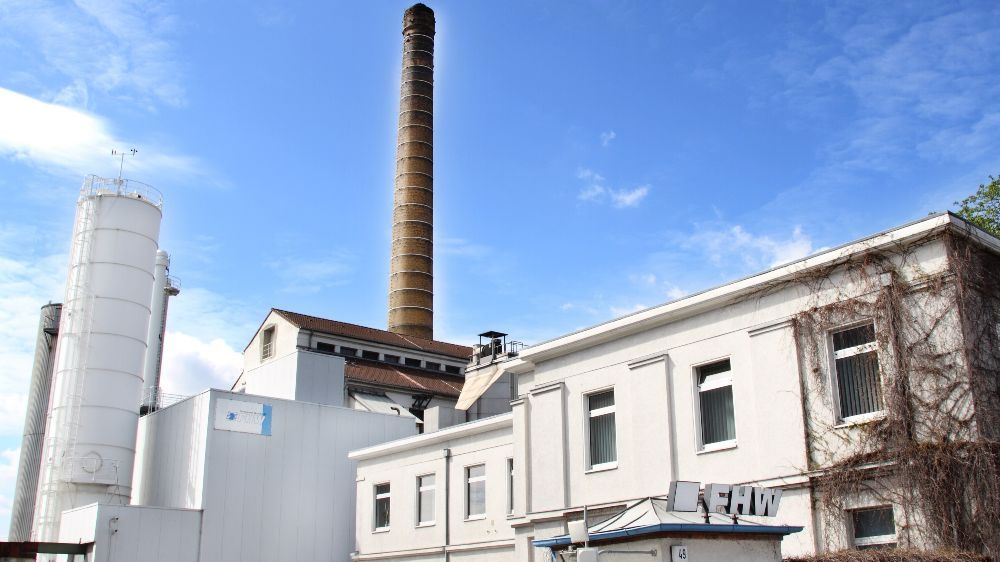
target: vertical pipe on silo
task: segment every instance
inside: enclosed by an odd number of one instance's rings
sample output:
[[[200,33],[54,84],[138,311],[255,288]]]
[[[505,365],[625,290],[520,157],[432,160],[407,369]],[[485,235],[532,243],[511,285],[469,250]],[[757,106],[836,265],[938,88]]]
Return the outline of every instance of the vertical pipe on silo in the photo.
[[[405,11],[403,21],[403,53],[393,219],[388,324],[388,330],[396,333],[432,339],[433,335],[433,65],[435,22],[433,10],[422,4],[416,4]]]
[[[170,259],[168,253],[162,250],[157,250],[151,304],[151,313],[147,338],[147,349],[143,373],[143,398],[140,410],[141,415],[154,411],[160,406],[160,376],[162,365],[163,345],[169,297],[179,294],[179,288],[173,286],[169,276]]]
[[[27,408],[20,454],[20,458],[11,511],[10,527],[8,540],[12,542],[29,541],[35,505],[48,405],[53,362],[52,358],[56,344],[62,304],[49,304],[42,307],[41,311],[32,372],[27,399]]]

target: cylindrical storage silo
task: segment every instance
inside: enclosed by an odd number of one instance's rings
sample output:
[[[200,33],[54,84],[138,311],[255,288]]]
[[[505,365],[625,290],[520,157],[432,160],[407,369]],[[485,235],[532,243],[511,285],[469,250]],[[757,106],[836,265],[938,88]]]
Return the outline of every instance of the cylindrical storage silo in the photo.
[[[127,504],[129,500],[142,384],[162,202],[158,193],[149,186],[127,180],[90,177],[85,181],[78,204],[72,243],[70,264],[54,368],[49,419],[46,434],[32,540],[57,541],[61,512],[97,501]]]
[[[33,365],[27,400],[27,407],[17,477],[11,511],[10,527],[8,540],[14,542],[28,541],[31,533],[45,430],[54,355],[58,333],[61,304],[47,304],[41,308],[41,312]]]

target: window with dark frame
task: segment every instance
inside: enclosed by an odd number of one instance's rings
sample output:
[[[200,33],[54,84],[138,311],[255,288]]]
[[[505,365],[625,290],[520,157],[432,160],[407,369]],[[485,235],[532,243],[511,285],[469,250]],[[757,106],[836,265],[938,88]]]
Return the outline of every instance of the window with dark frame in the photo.
[[[877,352],[874,324],[870,323],[831,333],[835,366],[837,394],[840,419],[846,419],[880,411],[883,409],[881,384]]]
[[[697,367],[698,383],[698,405],[700,410],[701,440],[702,446],[725,444],[735,441],[736,437],[732,383],[731,361],[726,359]]]
[[[336,346],[333,344],[325,342],[316,342],[316,349],[319,351],[328,352],[332,353],[336,351]]]
[[[420,367],[421,365],[421,359],[409,358],[408,357],[404,359],[404,362],[406,366],[415,367]]]
[[[398,364],[400,361],[400,356],[397,355],[385,354],[383,356],[383,361],[390,363],[394,363]]]
[[[342,355],[351,356],[356,356],[358,350],[355,348],[344,346],[340,346],[339,351]]]
[[[859,550],[872,549],[891,548],[896,546],[897,538],[892,505],[861,509],[851,511],[851,520],[853,532],[853,544]]]
[[[377,351],[362,350],[361,355],[363,359],[376,360],[380,359],[380,355]]]
[[[390,525],[390,483],[383,483],[374,485],[374,524],[375,530],[381,530],[388,529]]]
[[[590,469],[599,468],[612,465],[617,462],[616,443],[615,402],[614,389],[587,395],[588,407],[589,453]]]
[[[445,365],[445,371],[450,374],[459,375],[461,374],[461,367],[456,366],[452,365]]]
[[[425,368],[429,370],[440,370],[441,366],[441,364],[436,362],[429,362],[429,361],[425,363]]]

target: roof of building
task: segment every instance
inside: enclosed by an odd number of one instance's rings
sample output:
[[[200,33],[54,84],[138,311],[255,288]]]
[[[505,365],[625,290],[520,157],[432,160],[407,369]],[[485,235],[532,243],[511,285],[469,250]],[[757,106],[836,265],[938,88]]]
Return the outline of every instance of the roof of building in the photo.
[[[633,537],[643,538],[647,535],[671,533],[698,534],[743,534],[786,535],[801,531],[804,527],[781,525],[762,525],[742,519],[739,524],[735,524],[730,516],[719,514],[709,514],[709,522],[705,522],[705,513],[685,513],[666,511],[666,498],[650,497],[639,501],[626,508],[619,514],[588,528],[589,541],[594,542],[606,541],[611,542],[628,540]],[[569,534],[546,539],[533,540],[533,545],[537,547],[558,547],[573,544]]]
[[[374,342],[417,351],[422,351],[451,357],[465,361],[472,354],[472,348],[462,345],[399,334],[383,330],[277,309],[271,309],[288,321],[300,328],[333,335]]]
[[[381,362],[352,358],[348,358],[345,367],[345,379],[350,382],[358,382],[387,387],[391,387],[413,391],[420,391],[430,394],[455,397],[460,395],[464,380],[461,376],[449,375],[445,373],[432,373],[425,370]]]

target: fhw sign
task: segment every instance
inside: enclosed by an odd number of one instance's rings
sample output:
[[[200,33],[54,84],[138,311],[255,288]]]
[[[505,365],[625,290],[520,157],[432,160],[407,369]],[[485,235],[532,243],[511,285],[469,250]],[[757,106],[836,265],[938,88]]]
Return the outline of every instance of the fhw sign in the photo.
[[[712,483],[705,485],[703,494],[700,482],[682,481],[671,481],[667,503],[667,511],[688,512],[698,512],[700,495],[703,500],[706,512],[733,515],[753,515],[774,517],[777,513],[782,493],[782,489]]]

